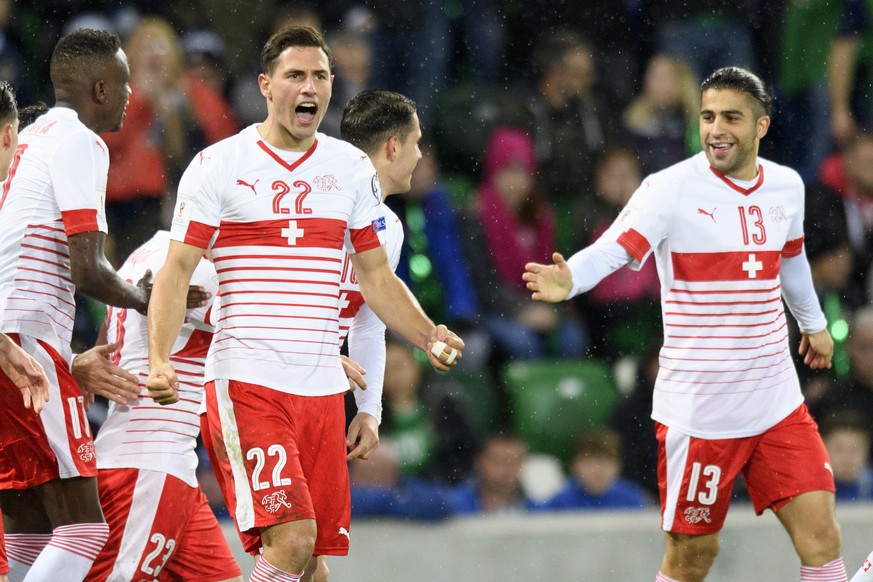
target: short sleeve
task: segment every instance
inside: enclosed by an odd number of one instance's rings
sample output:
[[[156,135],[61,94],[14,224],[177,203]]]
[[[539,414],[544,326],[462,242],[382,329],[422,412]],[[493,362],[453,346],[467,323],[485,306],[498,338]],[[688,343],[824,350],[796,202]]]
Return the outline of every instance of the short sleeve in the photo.
[[[348,253],[352,254],[376,248],[382,244],[378,234],[380,225],[373,222],[378,216],[377,208],[382,202],[382,193],[378,177],[368,157],[358,161],[354,179],[354,204],[349,218],[345,241],[345,247]]]
[[[171,239],[202,248],[208,248],[211,238],[219,226],[221,205],[220,176],[220,164],[215,161],[218,156],[207,156],[197,155],[191,162],[180,180],[171,226]]]
[[[672,211],[674,194],[662,185],[668,180],[656,180],[650,177],[645,180],[632,196],[618,217],[602,237],[620,244],[633,258],[630,268],[638,269],[643,265],[651,252],[667,235],[672,223]]]
[[[109,164],[108,151],[102,140],[94,134],[84,131],[76,131],[61,143],[55,151],[50,167],[51,180],[67,236],[92,231],[107,232],[105,205],[107,178]]]

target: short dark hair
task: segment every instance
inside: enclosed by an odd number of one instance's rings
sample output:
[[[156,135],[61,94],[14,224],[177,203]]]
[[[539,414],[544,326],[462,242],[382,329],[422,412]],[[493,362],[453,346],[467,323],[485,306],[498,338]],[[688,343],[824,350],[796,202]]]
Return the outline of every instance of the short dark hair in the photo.
[[[103,30],[82,28],[74,31],[62,37],[55,47],[50,62],[50,76],[53,83],[57,82],[64,74],[77,73],[84,68],[95,63],[114,58],[121,46],[120,38],[116,34]]]
[[[772,115],[773,99],[767,90],[763,82],[758,76],[747,70],[739,67],[724,67],[715,71],[701,83],[701,93],[710,89],[728,89],[742,92],[749,96],[757,105],[758,117]]]
[[[19,130],[21,130],[32,124],[37,118],[49,111],[49,107],[43,102],[37,102],[39,103],[29,105],[19,110],[18,114],[19,124]]]
[[[18,117],[18,112],[15,92],[12,86],[5,80],[0,83],[0,122],[4,123],[11,123]]]
[[[333,67],[333,56],[322,34],[309,26],[290,26],[282,29],[273,34],[266,42],[261,52],[261,68],[262,72],[269,75],[274,71],[279,57],[283,51],[290,47],[313,47],[322,49],[328,58],[329,66]]]
[[[413,117],[417,110],[415,102],[401,94],[392,91],[378,89],[363,91],[350,100],[343,111],[340,128],[342,139],[351,143],[368,154],[392,136],[397,135],[403,143],[414,128]]]

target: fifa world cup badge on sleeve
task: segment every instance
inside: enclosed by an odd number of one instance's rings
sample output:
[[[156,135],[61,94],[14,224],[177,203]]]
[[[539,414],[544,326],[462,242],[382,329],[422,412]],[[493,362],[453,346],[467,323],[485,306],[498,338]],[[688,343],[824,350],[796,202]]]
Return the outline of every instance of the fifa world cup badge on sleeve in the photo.
[[[175,207],[173,217],[173,224],[180,226],[187,226],[190,220],[191,212],[194,205],[194,201],[193,197],[180,194]]]

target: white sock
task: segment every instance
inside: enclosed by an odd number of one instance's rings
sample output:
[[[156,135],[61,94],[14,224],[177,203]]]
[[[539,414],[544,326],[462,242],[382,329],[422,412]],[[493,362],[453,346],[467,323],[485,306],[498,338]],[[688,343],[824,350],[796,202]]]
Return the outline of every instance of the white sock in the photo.
[[[669,577],[660,572],[659,571],[656,577],[656,582],[679,582]]]
[[[5,534],[5,541],[10,571],[8,576],[9,582],[19,582],[23,581],[37,557],[51,539],[52,534]]]
[[[95,559],[107,541],[109,534],[109,526],[105,523],[85,523],[62,526],[54,529],[51,540],[33,564],[24,582],[50,582],[57,580],[58,572],[63,572],[65,581],[81,582],[89,571]]]
[[[850,582],[873,582],[873,551],[871,553],[851,580]]]
[[[267,562],[262,553],[258,558],[255,568],[248,582],[299,582],[304,573],[292,574],[280,570]]]
[[[842,558],[838,558],[821,566],[816,567],[808,566],[801,566],[800,571],[800,576],[801,582],[847,582],[847,577]]]

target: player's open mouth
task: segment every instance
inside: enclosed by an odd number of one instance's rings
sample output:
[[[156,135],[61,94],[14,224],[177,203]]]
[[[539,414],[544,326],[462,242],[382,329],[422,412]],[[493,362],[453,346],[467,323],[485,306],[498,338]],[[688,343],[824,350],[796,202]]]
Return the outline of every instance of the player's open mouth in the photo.
[[[298,119],[303,123],[312,123],[315,119],[318,107],[315,103],[301,103],[296,107],[295,112]]]

